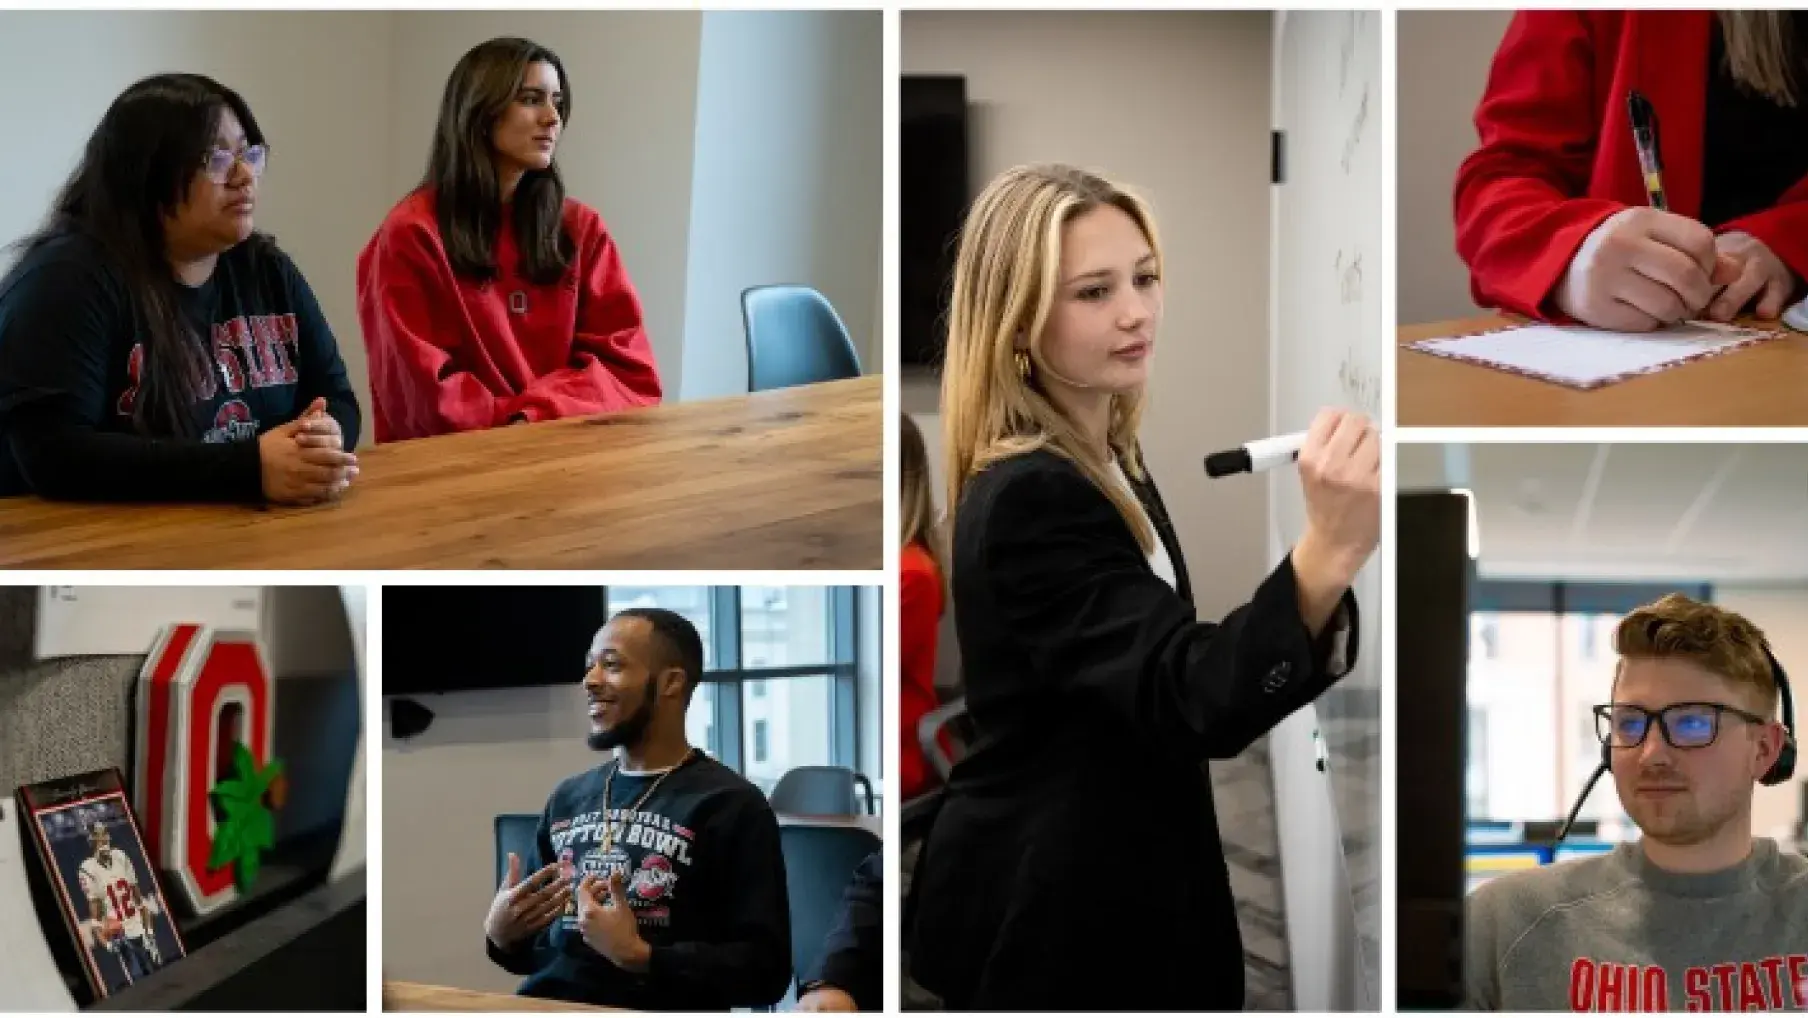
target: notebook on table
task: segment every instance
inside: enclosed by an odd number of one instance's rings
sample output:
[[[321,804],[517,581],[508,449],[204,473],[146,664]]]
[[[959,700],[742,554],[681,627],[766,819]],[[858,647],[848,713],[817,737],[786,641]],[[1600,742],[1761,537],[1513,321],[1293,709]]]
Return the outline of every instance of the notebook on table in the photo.
[[[1538,323],[1511,326],[1470,335],[1422,340],[1408,345],[1409,349],[1578,389],[1589,390],[1740,349],[1784,335],[1780,332],[1712,322],[1692,321],[1649,333],[1625,333],[1580,326],[1562,326]]]

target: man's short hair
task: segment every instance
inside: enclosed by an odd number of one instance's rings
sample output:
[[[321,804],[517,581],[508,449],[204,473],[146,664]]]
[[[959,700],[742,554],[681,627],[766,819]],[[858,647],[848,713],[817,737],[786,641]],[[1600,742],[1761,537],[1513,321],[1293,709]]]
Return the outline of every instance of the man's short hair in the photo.
[[[1740,687],[1752,688],[1760,695],[1767,716],[1777,708],[1778,689],[1765,648],[1765,637],[1755,625],[1739,614],[1677,594],[1670,594],[1651,604],[1638,607],[1619,623],[1613,640],[1616,651],[1624,658],[1684,659]]]
[[[650,625],[654,635],[653,644],[659,659],[656,668],[679,667],[685,675],[687,699],[699,683],[703,672],[703,648],[699,632],[689,620],[676,612],[656,607],[633,607],[619,611],[611,620],[623,617],[644,620]]]

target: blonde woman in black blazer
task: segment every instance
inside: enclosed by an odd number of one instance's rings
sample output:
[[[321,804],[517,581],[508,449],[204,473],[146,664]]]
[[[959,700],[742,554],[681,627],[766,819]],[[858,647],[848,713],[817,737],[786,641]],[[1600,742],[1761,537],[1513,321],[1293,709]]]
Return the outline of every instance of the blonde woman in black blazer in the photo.
[[[1326,410],[1314,422],[1298,466],[1309,521],[1303,538],[1243,605],[1217,624],[1197,622],[1184,558],[1160,497],[1140,458],[1136,435],[1161,309],[1161,253],[1146,204],[1108,180],[1064,166],[1008,170],[985,189],[969,212],[957,254],[942,402],[953,526],[952,591],[968,707],[979,738],[956,768],[916,871],[905,918],[913,978],[954,1010],[1236,1010],[1244,1005],[1242,948],[1204,761],[1233,756],[1345,674],[1356,653],[1357,608],[1348,586],[1379,541],[1379,443],[1362,416]]]

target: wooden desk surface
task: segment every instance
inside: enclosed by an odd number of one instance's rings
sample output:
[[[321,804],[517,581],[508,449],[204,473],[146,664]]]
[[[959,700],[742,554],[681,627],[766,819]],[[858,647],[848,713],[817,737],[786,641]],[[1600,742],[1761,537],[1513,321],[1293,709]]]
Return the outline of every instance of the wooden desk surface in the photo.
[[[1404,348],[1420,340],[1471,333],[1512,323],[1501,316],[1486,317],[1402,327],[1398,331],[1396,390],[1397,426],[1787,426],[1808,425],[1808,335],[1794,333],[1744,349],[1585,392]]]
[[[361,475],[339,503],[303,508],[67,504],[29,497],[0,500],[0,567],[132,569],[272,568],[277,569],[880,569],[883,564],[883,379],[868,377],[589,418],[517,426],[375,446],[359,453]]]
[[[381,1007],[386,1012],[435,1011],[442,1012],[584,1012],[615,1011],[620,1009],[438,986],[394,980],[384,980]]]
[[[777,818],[781,827],[793,826],[806,827],[855,827],[863,829],[878,837],[884,839],[882,817],[865,814],[853,815],[811,815],[779,813]]]

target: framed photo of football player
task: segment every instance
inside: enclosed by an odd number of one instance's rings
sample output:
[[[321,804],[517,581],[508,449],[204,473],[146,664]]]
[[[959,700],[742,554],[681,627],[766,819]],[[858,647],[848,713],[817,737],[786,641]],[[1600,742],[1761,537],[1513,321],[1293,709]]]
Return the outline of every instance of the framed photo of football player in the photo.
[[[20,788],[18,801],[29,818],[29,829],[43,877],[50,886],[93,1001],[113,995],[185,956],[185,948],[145,847],[118,770],[110,769]]]

